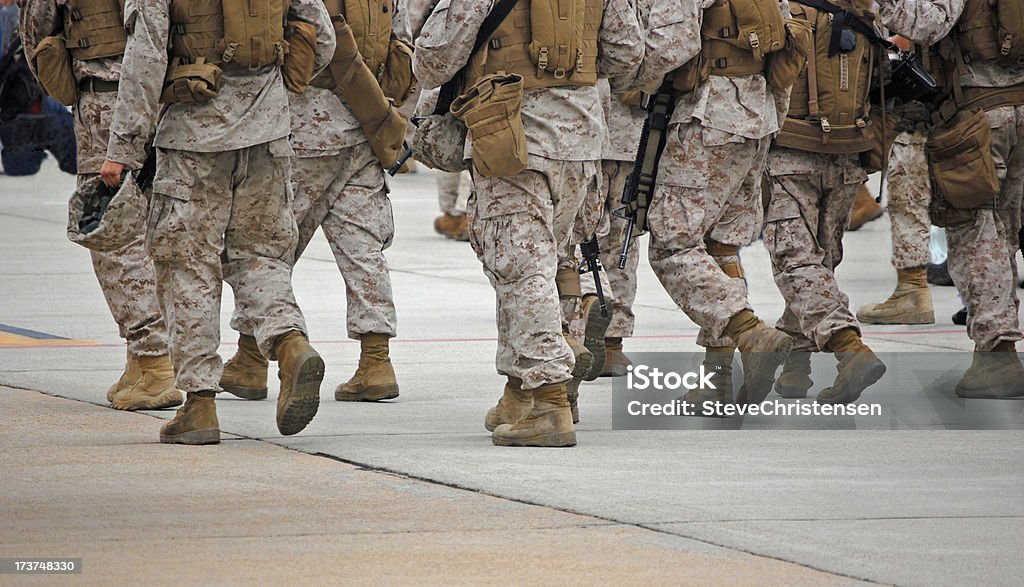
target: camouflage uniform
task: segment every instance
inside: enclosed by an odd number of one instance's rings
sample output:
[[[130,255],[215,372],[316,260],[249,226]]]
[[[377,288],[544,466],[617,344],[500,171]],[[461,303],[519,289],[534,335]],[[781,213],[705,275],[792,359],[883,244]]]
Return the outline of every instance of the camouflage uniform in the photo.
[[[115,108],[107,159],[135,168],[141,166],[145,145],[156,126],[155,145],[158,149],[158,165],[145,243],[156,264],[159,297],[170,329],[172,358],[177,371],[177,387],[188,392],[219,390],[222,362],[217,352],[220,340],[219,317],[222,279],[232,285],[238,310],[259,318],[254,332],[262,353],[272,358],[275,339],[292,331],[306,332],[304,321],[293,295],[290,280],[297,239],[289,181],[291,149],[289,143],[288,100],[279,67],[225,72],[220,93],[208,102],[174,104],[161,111],[159,100],[168,63],[169,0],[128,0],[125,19],[132,29],[124,59],[120,94]],[[333,29],[323,6],[318,0],[292,0],[289,16],[315,25],[317,32],[316,67],[321,70],[330,60],[334,47]]]
[[[600,139],[602,114],[597,90],[593,87],[558,87],[528,90],[524,96],[523,116],[530,159],[528,169],[512,178],[474,177],[475,191],[469,204],[471,242],[497,295],[498,372],[523,380],[523,389],[532,389],[569,380],[574,356],[562,336],[558,294],[555,283],[556,269],[569,264],[573,223],[587,192],[596,192],[600,174]],[[415,74],[425,87],[437,87],[452,78],[465,63],[451,58],[454,54],[468,59],[479,27],[496,2],[455,0],[439,4],[427,21],[416,44]],[[641,32],[631,3],[617,0],[606,2],[600,37],[602,44],[599,68],[605,75],[626,74],[641,56]],[[458,27],[445,26],[450,22],[460,23]]]
[[[457,173],[439,172],[437,176],[438,198],[440,212],[454,216],[461,216],[466,214],[466,210],[471,181],[467,172]]]
[[[143,234],[118,251],[103,253],[91,250],[94,271],[109,308],[118,326],[120,336],[127,340],[128,352],[135,356],[162,356],[167,354],[167,332],[157,299],[153,262],[145,252]],[[117,95],[116,91],[93,92],[86,81],[74,110],[78,168],[78,186],[97,175],[105,157],[112,113]],[[65,4],[64,0],[31,0],[25,4],[20,17],[20,28],[26,52],[30,62],[35,48],[43,38],[62,28],[59,6]],[[71,64],[77,80],[98,80],[115,83],[120,77],[121,64],[119,59],[108,58],[85,61],[74,59]]]
[[[908,269],[927,265],[930,259],[929,244],[931,223],[927,207],[932,193],[924,147],[927,135],[924,131],[902,132],[897,136],[891,152],[887,177],[888,189],[888,202],[887,207],[892,227],[893,265],[898,269]]]
[[[842,241],[858,189],[868,179],[856,155],[831,155],[774,147],[768,157],[768,171],[771,181],[771,198],[765,219],[764,242],[771,256],[777,285],[786,301],[786,308],[776,327],[793,337],[797,351],[822,350],[835,333],[847,328],[860,331],[860,324],[849,308],[847,296],[839,290],[833,273],[843,257]]]
[[[347,331],[352,339],[371,332],[395,337],[397,321],[388,266],[383,250],[390,246],[394,232],[392,211],[382,168],[369,146],[365,133],[351,112],[332,91],[311,86],[302,94],[289,93],[292,128],[291,143],[296,155],[292,162],[291,185],[294,196],[292,206],[298,228],[298,238],[295,256],[297,262],[318,228],[322,228],[334,254],[346,286]],[[241,312],[236,312],[231,326],[243,334],[252,335],[256,325],[254,320]]]
[[[761,180],[771,136],[778,131],[788,103],[788,96],[777,96],[770,92],[762,74],[736,77],[712,76],[695,91],[679,98],[669,127],[666,147],[660,163],[657,186],[649,210],[651,266],[668,293],[684,312],[702,328],[697,344],[710,347],[734,346],[723,334],[731,318],[750,308],[744,279],[727,275],[720,267],[739,259],[726,251],[708,250],[712,242],[738,248],[754,242],[762,223]],[[714,2],[680,4],[666,0],[654,3],[651,13],[645,60],[637,82],[647,90],[657,89],[665,75],[690,61],[701,49],[700,30],[704,9]]]
[[[986,111],[993,137],[992,149],[1001,186],[997,207],[960,211],[962,221],[947,227],[949,251],[948,268],[968,309],[968,333],[979,351],[990,351],[1002,342],[1015,342],[1024,338],[1019,323],[1016,284],[1017,269],[1012,255],[1018,248],[1018,232],[1021,227],[1021,202],[1024,191],[1024,149],[1017,144],[1024,136],[1024,106],[1007,106]],[[887,27],[913,41],[927,46],[937,43],[951,32],[963,13],[966,0],[880,0],[880,16]],[[976,61],[966,65],[961,81],[964,88],[1002,88],[1024,83],[1024,67],[1009,67],[993,61]],[[949,208],[943,201],[933,201],[931,209],[948,212]]]

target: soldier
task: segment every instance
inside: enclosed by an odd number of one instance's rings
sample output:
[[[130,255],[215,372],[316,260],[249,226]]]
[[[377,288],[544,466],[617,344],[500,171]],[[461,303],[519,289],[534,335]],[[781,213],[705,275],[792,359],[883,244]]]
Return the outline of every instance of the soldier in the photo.
[[[331,72],[324,72],[302,93],[289,92],[293,150],[291,182],[294,195],[293,207],[298,227],[297,261],[319,227],[330,244],[345,284],[348,336],[360,341],[361,349],[357,371],[347,382],[336,387],[335,399],[339,401],[378,401],[398,397],[399,389],[389,354],[389,339],[396,335],[397,320],[388,266],[383,251],[390,246],[394,232],[392,210],[381,162],[376,158],[360,122],[335,92]],[[249,400],[266,398],[268,362],[256,344],[254,320],[239,309],[232,318],[232,327],[240,332],[238,352],[225,365],[220,385],[226,391]],[[365,34],[372,21],[353,17],[348,24],[361,29],[354,36],[385,44],[381,47],[364,48],[368,55],[386,54],[391,36]],[[383,16],[377,27],[390,30],[390,15],[394,14],[393,2],[369,1],[367,8]],[[332,18],[344,16],[342,2],[325,2]],[[370,70],[377,71],[382,64],[372,64]]]
[[[77,152],[78,185],[82,186],[98,174],[108,145],[110,120],[116,99],[126,38],[121,21],[122,10],[119,0],[27,0],[22,8],[20,28],[27,57],[32,64],[35,51],[45,37],[60,35],[67,39],[77,96],[73,104]],[[107,253],[91,251],[94,271],[122,338],[126,339],[126,365],[120,378],[109,389],[106,396],[114,409],[130,410],[167,408],[182,404],[182,394],[174,387],[174,371],[168,352],[168,334],[156,293],[156,278],[153,263],[145,251],[143,234],[120,249]],[[141,159],[145,158],[145,142],[139,145]],[[72,18],[76,10],[82,12],[83,18]],[[37,72],[44,79],[49,72]]]
[[[889,190],[888,208],[892,229],[892,262],[897,271],[897,286],[893,294],[882,303],[866,305],[858,310],[857,317],[862,323],[885,324],[931,324],[935,322],[933,306],[928,284],[929,247],[931,222],[927,211],[932,194],[924,148],[930,115],[927,105],[915,100],[899,100],[893,113],[899,133],[895,138],[888,165],[887,181]],[[927,69],[934,71],[935,59],[931,52],[917,47],[917,52]],[[895,36],[890,39],[905,51],[915,50],[913,45],[901,37]]]
[[[875,17],[869,0],[835,0],[836,14],[793,0],[791,6],[793,17],[810,23],[814,28],[815,52],[795,85],[787,117],[768,158],[771,195],[765,221],[764,242],[770,254],[776,282],[787,304],[777,327],[794,338],[796,350],[789,356],[775,388],[784,397],[804,397],[810,387],[810,352],[829,350],[839,361],[837,377],[833,385],[819,393],[817,400],[823,403],[850,403],[885,373],[885,367],[860,339],[860,326],[848,306],[848,298],[839,289],[833,272],[842,260],[842,243],[855,198],[868,176],[860,163],[860,153],[871,150],[874,141],[869,131],[869,93],[878,54],[876,44],[849,24],[838,34],[847,40],[833,45],[833,23],[855,20],[871,27]]]
[[[437,176],[438,202],[442,215],[435,218],[434,228],[437,233],[457,241],[469,241],[469,222],[466,210],[470,180],[468,172],[453,173],[440,171]]]
[[[610,282],[613,313],[605,338],[605,361],[601,376],[606,377],[624,376],[631,362],[623,352],[623,338],[632,337],[635,319],[632,307],[637,292],[636,273],[639,261],[639,252],[635,242],[631,244],[625,269],[619,269],[619,256],[626,236],[627,220],[613,213],[622,206],[621,200],[627,179],[633,168],[646,112],[640,106],[640,92],[613,95],[606,81],[599,82],[606,123],[602,146],[602,175],[603,215],[597,232],[599,239],[602,265]]]
[[[974,361],[955,388],[958,396],[969,398],[999,398],[1024,396],[1024,371],[1014,345],[1024,337],[1019,324],[1015,256],[1020,241],[1022,195],[1024,191],[1024,149],[1018,144],[1024,136],[1024,49],[1019,38],[1024,34],[1019,0],[879,0],[880,14],[887,27],[912,41],[927,46],[939,44],[948,99],[938,110],[945,120],[953,119],[950,109],[965,114],[981,109],[991,129],[991,154],[995,162],[996,178],[977,177],[975,185],[980,186],[995,178],[999,187],[996,202],[971,203],[951,202],[936,190],[931,206],[933,223],[946,225],[949,250],[948,269],[968,310],[968,334],[975,343]],[[1000,10],[1007,12],[1005,21],[996,17]]]
[[[223,279],[233,286],[237,306],[255,321],[255,337],[262,354],[278,360],[281,385],[277,406],[277,427],[285,436],[301,431],[317,412],[324,361],[308,344],[304,321],[289,283],[298,234],[291,210],[289,124],[287,97],[280,65],[285,52],[284,19],[301,22],[315,30],[313,72],[327,65],[336,44],[328,16],[320,0],[250,3],[247,10],[232,2],[212,2],[202,17],[194,3],[177,0],[138,0],[127,3],[125,21],[128,34],[118,98],[110,125],[111,137],[101,175],[110,186],[117,183],[124,170],[139,168],[154,128],[158,160],[146,237],[147,248],[155,263],[159,297],[167,319],[178,386],[188,394],[183,408],[160,430],[161,443],[212,444],[221,439],[214,401],[221,375],[219,314]]]
[[[701,327],[697,343],[707,349],[707,362],[719,366],[725,383],[716,390],[693,390],[683,400],[697,402],[709,399],[732,402],[731,367],[736,347],[742,352],[744,379],[740,400],[759,403],[768,395],[776,371],[793,344],[787,335],[764,324],[751,310],[738,254],[739,248],[754,241],[762,224],[761,179],[771,136],[778,131],[788,100],[788,91],[770,91],[764,73],[764,57],[756,46],[780,45],[785,39],[769,39],[768,28],[758,28],[761,34],[747,39],[720,39],[721,31],[739,31],[728,4],[712,0],[696,3],[659,0],[652,6],[645,59],[636,81],[648,92],[656,92],[668,75],[677,96],[658,173],[658,183],[648,210],[650,264],[664,287],[680,308]],[[783,11],[774,3],[765,3],[772,11],[758,11],[748,2],[744,6],[761,15],[770,14],[777,35],[781,34]]]
[[[598,75],[612,76],[630,73],[642,56],[642,34],[632,1],[573,0],[571,14],[585,14],[583,19],[555,19],[556,26],[572,25],[574,31],[530,31],[530,11],[545,8],[544,3],[520,1],[491,37],[493,45],[471,56],[474,41],[487,15],[500,3],[494,0],[456,0],[436,6],[416,42],[415,73],[425,87],[438,87],[458,75],[464,75],[462,87],[472,87],[483,75],[501,71],[522,75],[526,89],[521,103],[528,168],[511,177],[487,177],[480,173],[478,154],[474,150],[474,193],[469,204],[471,241],[497,296],[498,372],[508,378],[502,398],[484,421],[495,444],[518,446],[572,446],[577,444],[565,387],[574,372],[574,354],[563,335],[559,293],[569,293],[556,284],[556,272],[569,287],[579,287],[579,276],[569,280],[564,262],[570,255],[573,223],[587,193],[596,191],[599,180],[601,110],[596,84]],[[544,51],[551,59],[530,56],[530,40],[539,34],[577,35],[583,42],[575,57]],[[560,70],[565,57],[573,60]]]

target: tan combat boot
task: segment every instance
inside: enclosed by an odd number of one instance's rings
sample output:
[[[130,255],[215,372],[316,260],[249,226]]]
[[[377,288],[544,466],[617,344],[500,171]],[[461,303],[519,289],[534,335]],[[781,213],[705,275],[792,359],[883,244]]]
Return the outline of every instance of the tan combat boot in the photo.
[[[566,384],[567,398],[569,405],[573,424],[577,424],[580,419],[578,406],[579,390],[582,380],[577,378],[573,378]]]
[[[529,413],[533,406],[533,395],[531,391],[522,389],[522,380],[516,377],[509,376],[501,397],[495,407],[490,409],[485,418],[485,428],[492,433],[497,427],[503,424],[515,424]]]
[[[784,333],[766,325],[749,310],[743,310],[730,319],[724,334],[736,342],[736,346],[740,350],[744,374],[744,380],[736,399],[737,403],[747,403],[754,404],[763,402],[771,390],[775,379],[775,372],[785,360],[793,344],[792,339]]]
[[[249,400],[261,400],[266,399],[268,392],[267,382],[268,374],[268,361],[262,354],[254,337],[240,333],[238,343],[238,349],[233,357],[225,363],[222,376],[220,380],[220,385],[223,390],[238,397]]]
[[[467,215],[453,215],[446,213],[441,216],[437,217],[434,222],[434,228],[436,232],[450,239],[463,242],[469,240],[469,220]]]
[[[883,303],[864,305],[857,313],[858,321],[870,324],[935,324],[935,319],[931,297],[927,282],[927,269],[923,266],[914,268],[897,270],[898,281],[894,293]]]
[[[141,375],[137,382],[130,388],[115,395],[111,403],[112,407],[116,409],[129,411],[162,409],[181,405],[183,400],[181,392],[174,387],[174,370],[168,355],[164,355],[156,357],[137,357]]]
[[[632,364],[631,360],[623,353],[623,339],[616,337],[605,338],[605,366],[601,373],[601,377],[621,377],[626,375],[629,368]]]
[[[220,443],[220,434],[214,399],[216,392],[210,391],[188,393],[185,403],[177,412],[174,418],[162,427],[160,433],[160,443],[196,445],[215,444]]]
[[[502,424],[495,429],[492,435],[492,441],[495,445],[504,446],[557,447],[570,447],[576,445],[576,437],[572,422],[572,416],[567,397],[567,389],[565,383],[544,386],[533,390],[534,405],[528,415],[515,424]]]
[[[112,403],[116,395],[122,391],[128,390],[141,378],[141,370],[138,363],[138,359],[128,351],[126,351],[126,363],[122,374],[118,380],[108,390],[106,396],[107,401]]]
[[[828,404],[847,404],[856,401],[865,389],[879,380],[886,371],[886,367],[862,341],[854,328],[847,328],[835,333],[826,345],[827,349],[833,353],[839,361],[837,368],[837,376],[832,386],[822,390],[816,398],[819,403]]]
[[[854,201],[848,227],[848,231],[855,231],[862,227],[863,225],[880,217],[884,214],[884,210],[877,202],[865,184],[862,184]]]
[[[775,383],[774,389],[782,398],[806,398],[809,390],[813,386],[813,382],[809,376],[811,372],[811,352],[793,351],[788,356],[785,362],[781,373]]]
[[[687,392],[678,400],[696,406],[695,415],[702,415],[702,405],[704,401],[720,402],[724,404],[734,404],[734,399],[732,382],[733,372],[732,368],[735,351],[735,347],[707,347],[703,365],[705,372],[712,373],[711,381],[715,388],[702,389],[698,387]]]
[[[594,363],[594,357],[590,350],[580,341],[566,332],[563,332],[563,337],[572,351],[574,356],[574,366],[572,372],[572,377],[581,379],[590,372]]]
[[[279,431],[284,435],[293,435],[304,429],[317,413],[320,397],[320,386],[324,376],[324,362],[320,356],[309,344],[305,335],[297,331],[292,331],[277,338],[273,350],[279,367],[280,391],[278,396],[276,421]]]
[[[989,352],[975,351],[972,364],[955,388],[955,393],[961,398],[992,399],[1016,398],[1024,396],[1024,369],[1013,342],[1003,341],[996,348]]]
[[[357,370],[350,380],[336,388],[335,397],[336,401],[377,401],[398,398],[399,388],[389,355],[389,336],[384,334],[369,333],[360,336],[361,351]]]
[[[605,341],[605,336],[612,317],[612,309],[610,305],[606,306],[606,316],[602,313],[598,296],[594,294],[588,294],[582,297],[581,306],[582,307],[584,338],[583,344],[594,358],[589,370],[580,377],[586,381],[594,381],[600,376],[604,368],[606,358]]]

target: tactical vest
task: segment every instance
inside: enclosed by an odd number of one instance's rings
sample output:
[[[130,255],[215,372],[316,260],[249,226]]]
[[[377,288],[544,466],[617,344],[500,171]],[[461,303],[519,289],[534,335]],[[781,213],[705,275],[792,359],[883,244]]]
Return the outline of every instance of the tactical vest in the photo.
[[[786,41],[785,24],[778,0],[718,0],[704,11],[701,33],[702,47],[699,55],[671,75],[676,93],[683,94],[693,91],[710,75],[733,77],[757,74],[764,71],[766,55],[782,49]]]
[[[284,39],[285,25],[290,0],[172,0],[170,6],[171,34],[171,55],[192,64],[201,58],[226,70],[264,67],[282,64],[288,46]]]
[[[1019,0],[967,0],[963,13],[953,31],[953,35],[958,42],[966,60],[985,61],[998,59],[1011,64],[1024,64],[1024,4]]]
[[[592,86],[597,84],[598,33],[602,23],[604,6],[602,0],[518,0],[511,13],[501,24],[484,47],[471,58],[466,69],[465,87],[472,87],[482,76],[499,72],[514,73],[524,77],[524,89],[565,86]]]
[[[809,55],[807,66],[793,86],[789,112],[775,143],[781,146],[812,152],[854,154],[870,150],[874,144],[869,126],[870,101],[869,94],[878,56],[878,48],[865,36],[848,27],[844,33],[845,39],[854,39],[855,44],[852,49],[829,57],[832,29],[833,15],[802,4],[796,0],[790,4],[793,18],[811,22],[814,38],[814,55]],[[869,24],[875,20],[870,0],[835,0],[831,2]]]
[[[360,53],[368,67],[379,81],[383,78],[392,32],[392,23],[395,9],[393,0],[322,0],[333,22],[346,21],[351,29]],[[314,80],[313,85],[320,87],[333,87],[333,79],[326,70]]]
[[[124,24],[124,0],[69,0],[63,9],[63,22],[67,48],[74,59],[85,61],[95,59],[118,57],[123,55],[127,39]]]

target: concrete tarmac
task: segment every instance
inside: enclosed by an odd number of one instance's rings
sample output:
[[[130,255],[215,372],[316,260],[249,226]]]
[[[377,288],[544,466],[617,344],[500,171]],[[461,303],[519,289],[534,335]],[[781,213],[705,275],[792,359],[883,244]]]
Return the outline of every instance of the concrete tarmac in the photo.
[[[399,338],[391,345],[402,397],[383,404],[334,403],[332,389],[352,375],[359,346],[346,338],[344,286],[326,242],[318,235],[294,271],[295,290],[314,343],[328,363],[320,413],[303,433],[281,438],[274,424],[275,378],[268,401],[217,400],[225,443],[214,448],[157,445],[158,427],[173,411],[126,414],[105,407],[104,393],[123,367],[124,349],[92,273],[88,252],[65,240],[66,202],[75,182],[48,161],[41,175],[0,181],[0,347],[0,384],[15,389],[0,389],[0,556],[82,556],[89,584],[291,582],[470,584],[485,583],[776,584],[873,582],[904,585],[1017,584],[1024,573],[1024,450],[1021,431],[903,430],[613,431],[611,382],[605,379],[583,385],[577,447],[566,451],[492,447],[482,416],[499,395],[503,381],[494,371],[494,296],[469,245],[439,238],[430,227],[438,206],[431,172],[402,176],[391,183],[397,240],[388,252],[399,315]],[[839,282],[854,308],[886,298],[894,287],[887,216],[846,237]],[[695,351],[696,327],[674,305],[642,259],[636,336],[626,342],[626,352]],[[877,352],[971,351],[973,344],[948,317],[960,307],[954,288],[932,288],[938,324],[927,326],[865,326],[865,339]],[[761,244],[742,251],[754,308],[769,322],[784,308]],[[234,353],[230,288],[225,288],[222,357]],[[831,383],[831,373],[815,374],[815,391]],[[1008,401],[1005,409],[1020,413],[1024,402]]]

